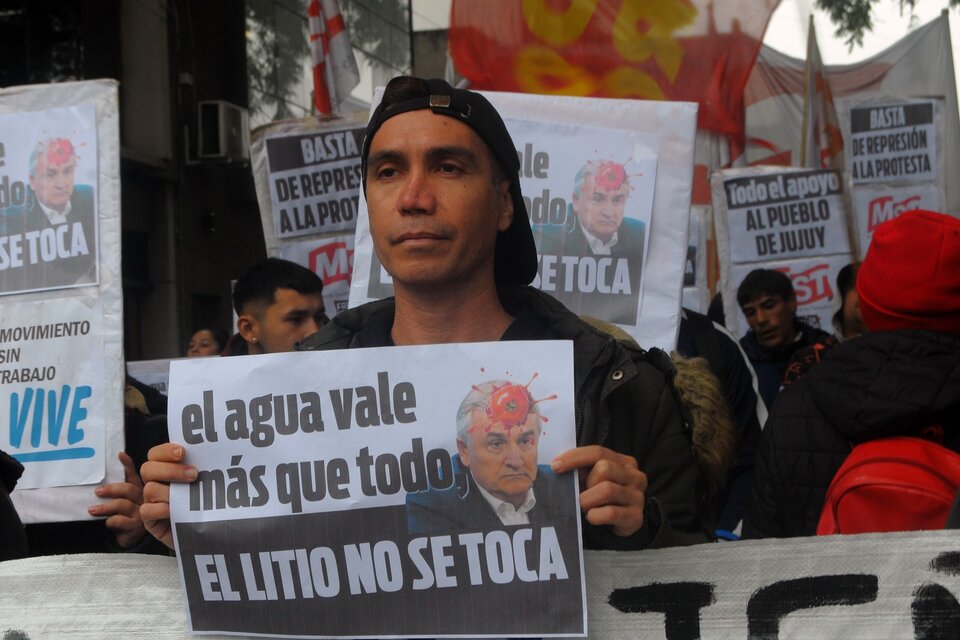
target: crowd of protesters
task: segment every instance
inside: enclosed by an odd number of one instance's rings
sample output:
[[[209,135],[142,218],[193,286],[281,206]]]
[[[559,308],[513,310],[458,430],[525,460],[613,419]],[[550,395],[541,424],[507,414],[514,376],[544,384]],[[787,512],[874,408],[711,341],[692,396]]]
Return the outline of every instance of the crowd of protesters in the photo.
[[[519,339],[565,339],[574,341],[578,402],[577,447],[552,461],[556,472],[584,470],[581,498],[584,544],[593,548],[631,550],[750,537],[814,535],[831,481],[852,449],[863,442],[894,436],[935,437],[942,446],[960,452],[960,219],[934,212],[912,211],[877,228],[864,262],[839,272],[832,334],[798,316],[798,299],[787,275],[773,270],[754,270],[740,284],[736,298],[750,329],[738,342],[718,321],[684,309],[674,360],[655,350],[645,351],[611,325],[576,316],[547,295],[529,287],[537,269],[536,250],[519,187],[517,154],[499,115],[481,95],[439,82],[405,78],[392,81],[368,126],[362,154],[364,185],[378,257],[394,278],[395,298],[344,312],[330,321],[324,313],[321,278],[302,266],[274,258],[257,263],[238,279],[233,296],[237,320],[235,335],[201,326],[190,339],[186,356],[236,356],[287,351]],[[8,497],[23,469],[15,459],[0,453],[0,559],[54,553],[101,551],[167,552],[170,542],[168,483],[190,481],[189,452],[166,441],[166,398],[129,377],[125,389],[126,449],[119,457],[126,479],[91,490],[91,521],[22,526]],[[449,244],[428,261],[425,247],[440,237]]]

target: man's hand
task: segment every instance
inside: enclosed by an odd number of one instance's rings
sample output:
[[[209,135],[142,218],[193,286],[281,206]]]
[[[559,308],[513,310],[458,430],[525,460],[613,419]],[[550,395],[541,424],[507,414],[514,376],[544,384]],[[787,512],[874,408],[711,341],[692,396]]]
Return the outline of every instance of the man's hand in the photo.
[[[551,464],[553,471],[559,473],[579,469],[581,482],[580,505],[590,525],[610,525],[614,533],[624,537],[631,536],[640,529],[644,521],[645,492],[648,484],[646,475],[639,470],[636,459],[598,445],[590,445],[569,450],[556,457]]]
[[[143,484],[134,467],[132,459],[124,452],[120,452],[118,457],[124,468],[125,481],[106,485],[96,488],[95,494],[110,501],[89,506],[87,512],[94,516],[102,516],[107,518],[105,524],[114,534],[117,544],[122,548],[132,547],[142,539],[146,532],[138,510],[143,500]]]
[[[182,463],[185,453],[183,446],[172,443],[164,443],[151,448],[148,453],[148,460],[141,468],[141,475],[145,484],[143,495],[144,501],[140,508],[140,514],[147,531],[169,548],[174,549],[169,507],[169,482],[190,483],[198,477],[196,468]]]

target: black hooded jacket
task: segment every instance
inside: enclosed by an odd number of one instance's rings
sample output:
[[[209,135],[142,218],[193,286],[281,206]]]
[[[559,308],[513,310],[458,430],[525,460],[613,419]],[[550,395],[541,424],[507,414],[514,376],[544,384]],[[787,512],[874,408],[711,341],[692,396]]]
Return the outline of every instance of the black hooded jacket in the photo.
[[[945,429],[945,445],[960,452],[960,336],[926,331],[905,330],[865,334],[837,346],[803,379],[782,390],[762,435],[755,469],[753,494],[743,529],[744,537],[788,537],[814,534],[830,482],[854,445],[887,436],[918,435],[924,428],[937,423]]]

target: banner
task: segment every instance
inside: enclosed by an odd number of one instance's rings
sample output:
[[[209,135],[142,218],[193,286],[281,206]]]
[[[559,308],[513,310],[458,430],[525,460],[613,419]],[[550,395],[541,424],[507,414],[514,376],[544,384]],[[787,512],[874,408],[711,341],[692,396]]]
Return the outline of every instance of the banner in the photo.
[[[365,125],[365,114],[361,112],[332,119],[305,118],[279,121],[257,128],[252,135],[251,152],[253,171],[268,255],[293,261],[314,271],[324,282],[325,311],[331,318],[346,307],[353,266],[353,238],[358,216],[362,182],[360,152]]]
[[[692,104],[491,93],[485,94],[504,119],[521,160],[521,187],[538,248],[539,268],[533,285],[551,294],[576,313],[593,316],[620,326],[645,347],[674,348],[679,322],[680,295],[686,256],[696,108]],[[392,281],[373,252],[366,201],[361,200],[356,239],[355,269],[350,292],[350,307],[392,295]],[[649,268],[656,268],[656,278],[644,277]],[[383,91],[374,95],[374,108]]]
[[[716,172],[713,178],[714,201],[718,204],[717,232],[726,325],[735,336],[743,336],[749,328],[737,302],[736,292],[744,277],[754,268],[781,270],[791,277],[797,295],[798,315],[817,327],[830,327],[834,300],[838,294],[832,284],[838,271],[852,260],[847,231],[842,174],[834,170],[785,170],[757,167]]]
[[[766,25],[779,0],[729,0],[722,3],[703,0],[662,0],[654,3],[636,0],[553,3],[545,0],[499,3],[495,12],[483,3],[466,0],[453,0],[449,34],[450,52],[456,69],[478,89],[544,94],[699,102],[699,127],[742,138],[742,91],[755,60]]]
[[[576,473],[555,475],[548,465],[556,455],[575,446],[572,344],[544,341],[402,347],[280,354],[230,359],[196,358],[171,363],[170,440],[185,445],[188,460],[200,470],[196,483],[171,487],[171,509],[177,553],[189,604],[189,627],[195,632],[314,637],[513,635],[518,636],[582,635],[586,632]]]
[[[0,448],[24,463],[25,471],[11,497],[25,523],[90,519],[87,506],[96,502],[95,485],[122,480],[122,468],[115,458],[123,446],[122,290],[120,280],[119,122],[115,81],[92,81],[0,89],[0,291],[4,294],[0,330]]]
[[[854,64],[826,66],[826,74],[840,116],[842,129],[847,129],[850,121],[840,114],[841,106],[849,101],[879,100],[885,97],[898,97],[896,102],[934,100],[942,105],[944,126],[926,141],[941,149],[943,167],[960,167],[960,121],[948,18],[944,12],[940,17],[913,31],[879,54]],[[804,61],[795,59],[763,46],[744,90],[746,109],[747,144],[743,159],[750,164],[794,165],[799,164],[803,115],[803,95]],[[960,182],[942,179],[945,199],[938,210],[960,215]],[[845,144],[847,169],[851,169],[851,144]],[[914,144],[911,140],[895,140],[893,144]]]
[[[640,552],[584,551],[589,633],[594,638],[641,638],[669,640],[745,638],[795,640],[822,638],[913,640],[917,638],[954,638],[960,636],[960,566],[957,561],[956,531],[931,531],[746,541]],[[184,614],[182,590],[174,558],[133,554],[84,554],[67,556],[39,557],[0,563],[0,620],[22,638],[76,640],[94,637],[148,637],[155,640],[184,640],[190,637]],[[81,602],[83,606],[61,606],[66,603]]]

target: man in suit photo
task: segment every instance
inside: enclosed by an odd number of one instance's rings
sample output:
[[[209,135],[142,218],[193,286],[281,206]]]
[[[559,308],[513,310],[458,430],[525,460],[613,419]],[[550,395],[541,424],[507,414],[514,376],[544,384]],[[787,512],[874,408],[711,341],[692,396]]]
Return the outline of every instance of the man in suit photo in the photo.
[[[25,258],[19,283],[13,283],[18,290],[47,289],[97,283],[97,238],[94,190],[91,185],[75,185],[75,175],[79,159],[76,149],[70,140],[65,138],[51,138],[40,141],[31,153],[29,161],[29,183],[25,207],[20,213],[17,229],[22,235],[23,254]]]
[[[527,525],[542,526],[559,523],[563,518],[575,519],[577,512],[573,474],[556,475],[548,465],[538,465],[538,447],[543,419],[527,388],[504,380],[496,380],[475,385],[461,403],[457,416],[456,454],[453,458],[454,485],[444,489],[431,488],[427,491],[407,495],[408,532],[413,533],[499,529],[505,526]]]
[[[588,160],[575,175],[572,197],[564,223],[558,224],[544,224],[534,227],[539,253],[542,257],[541,286],[577,313],[587,313],[617,324],[634,325],[637,318],[645,240],[645,222],[625,215],[632,187],[625,165],[611,160]]]

